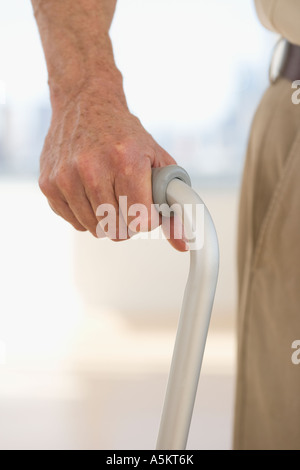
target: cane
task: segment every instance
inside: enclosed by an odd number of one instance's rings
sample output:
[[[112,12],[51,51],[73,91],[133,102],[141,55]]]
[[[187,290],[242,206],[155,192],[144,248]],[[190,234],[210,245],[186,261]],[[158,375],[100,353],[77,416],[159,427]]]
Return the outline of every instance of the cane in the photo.
[[[191,182],[188,174],[184,169],[176,165],[152,169],[152,190],[154,203],[163,208],[161,212],[166,215],[168,206],[178,216],[182,218],[185,233],[192,234],[188,243],[190,247],[190,267],[181,310],[169,375],[157,442],[157,450],[184,450],[187,443],[203,358],[217,283],[219,267],[219,250],[217,233],[211,216],[207,208],[199,196],[191,187]],[[201,219],[202,227],[194,220],[199,213],[204,215]],[[192,209],[187,212],[186,207]]]

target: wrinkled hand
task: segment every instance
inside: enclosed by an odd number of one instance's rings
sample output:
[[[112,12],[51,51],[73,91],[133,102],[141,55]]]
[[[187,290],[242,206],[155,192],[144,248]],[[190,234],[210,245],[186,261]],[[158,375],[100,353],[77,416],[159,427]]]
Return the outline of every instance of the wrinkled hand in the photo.
[[[151,230],[151,204],[153,204],[151,182],[151,168],[175,164],[174,159],[156,143],[152,137],[143,127],[138,119],[129,112],[126,104],[113,96],[111,92],[105,93],[91,87],[80,92],[77,96],[54,107],[51,124],[44,146],[41,158],[39,185],[53,210],[80,231],[89,231],[95,236],[100,235],[97,226],[103,217],[96,216],[99,204],[111,204],[115,209],[118,221],[120,211],[123,222],[129,225],[133,216],[124,213],[124,208],[119,206],[119,196],[127,196],[127,208],[136,203],[145,205],[148,213],[146,224],[148,230]],[[185,241],[170,239],[172,246],[181,252],[186,250]],[[114,240],[119,240],[120,228],[118,224]],[[105,226],[101,227],[105,237]],[[128,233],[126,239],[132,234]]]

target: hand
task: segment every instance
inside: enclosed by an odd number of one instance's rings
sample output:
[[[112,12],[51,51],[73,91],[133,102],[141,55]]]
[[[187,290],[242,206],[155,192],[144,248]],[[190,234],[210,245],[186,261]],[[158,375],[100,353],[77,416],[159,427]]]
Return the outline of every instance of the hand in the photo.
[[[106,88],[102,83],[101,92],[97,86],[88,86],[67,102],[66,96],[63,101],[53,107],[52,122],[44,146],[41,158],[39,185],[53,210],[80,231],[89,231],[95,236],[99,235],[99,220],[104,233],[106,228],[101,225],[102,217],[96,217],[97,209],[100,204],[110,204],[114,207],[117,217],[117,227],[115,241],[120,240],[119,211],[121,212],[120,220],[129,225],[133,218],[124,213],[124,208],[119,206],[119,196],[127,196],[127,207],[137,203],[146,205],[147,213],[146,229],[151,230],[151,208],[152,200],[151,177],[151,168],[174,164],[174,159],[156,143],[152,137],[143,127],[138,119],[130,113],[124,100],[113,93],[109,83]],[[169,239],[172,246],[181,252],[187,249],[184,240]],[[126,239],[132,234],[127,232]]]

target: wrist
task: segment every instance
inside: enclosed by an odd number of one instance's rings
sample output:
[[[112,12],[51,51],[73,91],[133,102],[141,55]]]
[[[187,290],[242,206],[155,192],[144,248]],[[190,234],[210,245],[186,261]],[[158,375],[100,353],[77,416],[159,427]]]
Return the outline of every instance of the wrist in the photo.
[[[91,100],[102,100],[120,106],[128,108],[125,95],[123,88],[123,78],[119,70],[115,67],[97,69],[96,64],[89,68],[85,68],[83,72],[78,74],[73,73],[69,76],[64,75],[59,77],[49,76],[49,86],[51,103],[53,111],[59,110],[63,108],[68,104],[75,101],[79,97],[84,95]]]
[[[119,99],[126,102],[123,91],[122,77],[115,64],[113,50],[109,34],[109,30],[115,9],[116,0],[63,0],[32,0],[35,15],[39,29],[48,69],[49,84],[52,108],[60,107],[73,99],[84,90],[91,88],[107,94],[108,84],[115,94],[119,96]]]

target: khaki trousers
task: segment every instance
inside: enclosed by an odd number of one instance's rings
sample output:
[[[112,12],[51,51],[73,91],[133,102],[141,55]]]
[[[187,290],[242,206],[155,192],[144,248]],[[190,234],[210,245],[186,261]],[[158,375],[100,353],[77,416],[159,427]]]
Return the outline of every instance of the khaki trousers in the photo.
[[[300,105],[293,104],[291,82],[282,78],[266,90],[253,121],[244,171],[240,205],[238,257],[239,292],[238,341],[238,363],[234,441],[234,449],[239,450],[275,450],[300,449],[300,365],[292,363],[292,343],[300,338]]]

